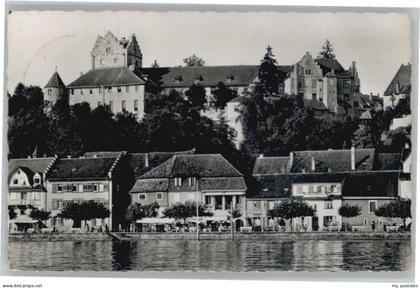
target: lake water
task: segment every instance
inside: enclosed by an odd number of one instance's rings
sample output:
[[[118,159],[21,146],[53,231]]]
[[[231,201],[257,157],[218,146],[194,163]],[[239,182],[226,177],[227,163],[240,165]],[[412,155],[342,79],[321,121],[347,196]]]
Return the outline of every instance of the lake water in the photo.
[[[410,241],[321,241],[317,240],[303,241],[280,241],[274,240],[248,241],[244,240],[208,241],[174,240],[142,240],[134,242],[103,241],[99,242],[9,242],[9,254],[10,268],[14,270],[63,271],[117,271],[122,270],[145,271],[405,271],[411,269],[411,252]]]

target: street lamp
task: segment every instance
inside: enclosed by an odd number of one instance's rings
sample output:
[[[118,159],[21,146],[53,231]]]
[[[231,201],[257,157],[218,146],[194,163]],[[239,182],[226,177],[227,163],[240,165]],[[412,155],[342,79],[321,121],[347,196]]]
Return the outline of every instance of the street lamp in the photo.
[[[195,177],[196,185],[196,202],[197,200],[196,209],[196,215],[197,219],[196,226],[196,235],[198,242],[199,240],[199,208],[200,200],[199,202],[200,197],[199,188],[199,177],[197,176]]]

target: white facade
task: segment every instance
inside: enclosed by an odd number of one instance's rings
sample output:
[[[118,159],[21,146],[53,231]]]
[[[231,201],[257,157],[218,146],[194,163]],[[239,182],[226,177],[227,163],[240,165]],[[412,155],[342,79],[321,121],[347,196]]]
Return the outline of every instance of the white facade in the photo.
[[[243,127],[241,117],[241,102],[239,101],[231,101],[227,103],[226,110],[226,119],[228,126],[232,128],[235,132],[235,136],[234,140],[235,146],[239,149],[244,140]]]
[[[55,226],[58,231],[67,231],[71,229],[73,225],[73,221],[68,219],[61,219],[57,216],[65,206],[67,203],[76,202],[83,202],[92,200],[104,204],[111,212],[112,204],[112,181],[104,180],[90,181],[61,181],[57,182],[47,181],[46,187],[48,192],[48,197],[47,210],[51,212],[51,217],[48,226]],[[112,229],[112,213],[109,218],[105,218],[104,220],[98,219],[90,221],[89,222],[90,227],[95,226],[101,226],[108,225],[109,229]]]
[[[112,112],[115,114],[125,111],[135,114],[139,120],[143,118],[145,106],[145,95],[147,98],[145,91],[145,85],[131,85],[129,86],[100,87],[84,88],[78,88],[70,89],[70,100],[69,105],[73,105],[79,103],[86,102],[90,105],[91,109],[94,109],[101,105],[105,104],[110,106]]]
[[[342,185],[341,183],[296,183],[292,185],[292,195],[295,197],[300,197],[310,205],[315,211],[315,215],[312,217],[304,217],[303,225],[307,227],[307,231],[328,231],[332,225],[341,229],[342,219],[338,212],[339,209],[342,205],[341,195]],[[294,219],[294,225],[302,225],[301,219]]]

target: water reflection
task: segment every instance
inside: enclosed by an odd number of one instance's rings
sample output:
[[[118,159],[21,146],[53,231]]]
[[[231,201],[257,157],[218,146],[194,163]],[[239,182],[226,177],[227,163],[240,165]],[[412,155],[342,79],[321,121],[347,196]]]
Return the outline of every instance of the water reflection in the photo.
[[[273,240],[251,241],[208,241],[168,240],[144,240],[136,242],[22,242],[9,243],[9,253],[10,267],[15,270],[86,271],[90,270],[103,271],[123,271],[127,270],[144,271],[317,271],[405,271],[410,269],[411,265],[410,241],[277,241]]]

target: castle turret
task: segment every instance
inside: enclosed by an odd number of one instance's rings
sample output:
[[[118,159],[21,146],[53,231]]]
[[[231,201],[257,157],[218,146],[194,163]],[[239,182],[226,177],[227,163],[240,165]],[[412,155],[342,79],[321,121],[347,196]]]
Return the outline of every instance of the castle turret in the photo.
[[[49,105],[53,105],[59,100],[63,99],[66,95],[66,87],[60,76],[56,70],[48,82],[43,89],[44,97],[44,101],[48,101]]]

